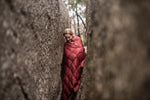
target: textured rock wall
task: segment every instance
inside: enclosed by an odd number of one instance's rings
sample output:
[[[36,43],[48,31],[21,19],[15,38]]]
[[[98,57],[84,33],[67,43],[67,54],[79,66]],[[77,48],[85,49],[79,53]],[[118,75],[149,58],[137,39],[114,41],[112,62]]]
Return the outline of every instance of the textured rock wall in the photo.
[[[60,97],[61,87],[60,71],[61,69],[60,65],[62,56],[63,44],[64,40],[62,34],[64,29],[69,26],[69,17],[68,12],[65,6],[61,0],[0,0],[0,100],[59,100]]]
[[[150,1],[148,0],[88,0],[87,13],[90,17],[87,17],[87,20],[90,21],[89,28],[90,30],[88,34],[88,55],[86,67],[87,71],[88,71],[85,76],[91,77],[85,82],[83,82],[83,89],[80,91],[87,91],[87,95],[85,95],[86,100],[149,100],[150,98],[150,39]]]

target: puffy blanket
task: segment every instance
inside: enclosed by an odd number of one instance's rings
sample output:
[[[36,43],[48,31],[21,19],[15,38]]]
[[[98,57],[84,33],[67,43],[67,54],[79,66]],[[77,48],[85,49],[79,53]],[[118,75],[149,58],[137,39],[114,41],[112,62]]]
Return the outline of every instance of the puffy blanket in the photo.
[[[68,100],[69,96],[73,93],[76,93],[78,91],[81,79],[82,72],[85,60],[85,56],[86,56],[84,48],[81,40],[80,37],[76,36],[74,36],[71,42],[65,42],[64,47],[64,52],[62,64],[62,74],[63,78],[62,76],[63,87],[61,100]]]

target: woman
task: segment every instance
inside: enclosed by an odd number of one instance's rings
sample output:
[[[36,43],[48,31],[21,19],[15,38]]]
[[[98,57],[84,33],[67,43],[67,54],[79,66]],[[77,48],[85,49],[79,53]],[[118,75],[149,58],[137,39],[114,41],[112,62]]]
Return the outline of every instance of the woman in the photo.
[[[66,40],[65,44],[64,45],[64,51],[62,65],[62,78],[63,88],[62,93],[61,100],[72,100],[74,99],[77,92],[78,91],[81,79],[81,75],[82,73],[83,67],[85,60],[85,56],[86,56],[82,42],[80,38],[80,37],[73,35],[73,31],[72,33],[71,29],[67,28],[66,30],[65,28],[64,34],[63,34]]]

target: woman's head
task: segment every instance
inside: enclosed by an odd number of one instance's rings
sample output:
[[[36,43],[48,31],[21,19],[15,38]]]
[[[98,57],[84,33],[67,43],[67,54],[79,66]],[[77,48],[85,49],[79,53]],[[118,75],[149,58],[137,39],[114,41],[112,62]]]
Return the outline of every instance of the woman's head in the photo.
[[[63,34],[63,35],[68,42],[70,42],[71,41],[73,37],[73,33],[71,29],[69,28],[65,29],[65,30]]]

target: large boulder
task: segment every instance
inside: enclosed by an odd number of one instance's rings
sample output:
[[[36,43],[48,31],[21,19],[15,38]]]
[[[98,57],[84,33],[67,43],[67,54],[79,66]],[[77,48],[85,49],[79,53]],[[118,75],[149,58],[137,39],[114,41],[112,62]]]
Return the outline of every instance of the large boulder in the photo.
[[[59,100],[62,86],[61,85],[60,73],[61,69],[60,65],[62,57],[63,52],[63,44],[64,40],[62,34],[63,30],[67,27],[69,27],[69,17],[68,12],[64,4],[61,0],[0,0],[0,100]]]
[[[150,100],[150,41],[150,0],[88,0],[87,12],[88,16],[87,17],[88,25],[89,32],[88,35],[88,52],[87,56],[88,56],[86,61],[87,63],[85,67],[87,72],[83,77],[90,77],[85,81],[83,81],[83,86],[80,92],[87,95],[81,95],[81,99],[83,97],[87,100]]]

